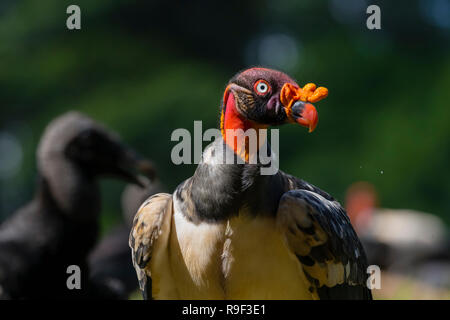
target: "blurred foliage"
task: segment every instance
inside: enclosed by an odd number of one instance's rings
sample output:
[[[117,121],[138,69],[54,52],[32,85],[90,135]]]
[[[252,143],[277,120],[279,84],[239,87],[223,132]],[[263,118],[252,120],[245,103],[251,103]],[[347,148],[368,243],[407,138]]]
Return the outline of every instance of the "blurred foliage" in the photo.
[[[234,73],[251,65],[263,64],[281,69],[296,78],[301,85],[312,82],[329,88],[330,96],[317,105],[321,121],[313,135],[295,126],[281,127],[280,144],[281,169],[305,179],[343,200],[346,188],[355,181],[364,180],[375,184],[383,207],[410,208],[437,214],[449,222],[450,158],[450,76],[449,29],[432,23],[428,9],[440,1],[390,1],[373,1],[381,7],[382,31],[366,29],[367,2],[363,0],[331,1],[243,1],[231,0],[226,2],[200,1],[67,1],[63,0],[23,1],[2,0],[0,7],[0,131],[12,133],[20,141],[24,159],[15,175],[0,179],[1,217],[5,217],[32,196],[35,173],[35,149],[44,128],[51,119],[68,110],[80,110],[119,132],[126,141],[157,164],[161,180],[171,189],[194,172],[195,165],[174,166],[169,153],[176,142],[170,141],[171,131],[182,127],[193,131],[193,120],[203,120],[203,129],[217,126],[220,100],[226,83]],[[104,194],[105,229],[119,218],[119,195],[124,185],[107,180],[102,186]],[[76,3],[82,9],[82,30],[69,32],[66,27],[66,6]]]

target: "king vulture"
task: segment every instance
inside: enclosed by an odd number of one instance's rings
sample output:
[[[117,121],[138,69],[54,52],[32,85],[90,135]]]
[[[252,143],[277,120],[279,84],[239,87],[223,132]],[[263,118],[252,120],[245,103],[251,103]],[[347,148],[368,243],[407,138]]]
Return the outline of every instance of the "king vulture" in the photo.
[[[181,183],[172,194],[160,193],[148,198],[137,211],[129,241],[133,261],[144,298],[165,299],[371,299],[371,292],[366,285],[367,265],[365,252],[342,206],[326,192],[300,179],[279,170],[273,175],[263,175],[260,169],[264,166],[255,155],[248,145],[248,139],[228,139],[228,131],[253,129],[257,131],[272,126],[295,122],[313,131],[318,123],[317,111],[312,104],[327,96],[328,90],[310,83],[302,88],[292,79],[282,72],[264,68],[252,68],[236,74],[229,82],[225,90],[221,108],[220,127],[222,135],[204,150],[202,159],[193,176]],[[230,153],[235,160],[238,156],[242,161],[228,161]],[[259,149],[267,144],[264,140],[258,142]]]

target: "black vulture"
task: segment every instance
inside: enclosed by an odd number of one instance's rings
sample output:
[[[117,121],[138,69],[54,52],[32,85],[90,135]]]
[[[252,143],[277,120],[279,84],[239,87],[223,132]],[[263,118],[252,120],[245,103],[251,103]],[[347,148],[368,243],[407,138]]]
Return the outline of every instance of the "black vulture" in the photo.
[[[121,201],[122,205],[122,222],[105,235],[95,247],[89,255],[88,261],[90,272],[90,281],[95,284],[95,287],[103,289],[106,297],[109,292],[109,297],[113,299],[127,299],[138,287],[138,282],[136,278],[136,274],[132,263],[130,249],[128,245],[128,239],[132,224],[133,218],[139,207],[145,199],[154,194],[165,190],[160,183],[155,180],[147,185],[145,189],[133,184],[127,185],[122,195]]]
[[[140,172],[152,179],[155,173],[151,162],[141,157],[133,150],[122,143],[117,135],[83,114],[76,112],[69,112],[53,120],[47,127],[40,141],[37,152],[38,179],[34,198],[0,225],[0,299],[39,299],[54,298],[59,299],[104,297],[102,288],[97,288],[89,279],[87,255],[96,243],[99,231],[99,215],[101,211],[101,201],[98,179],[103,176],[110,176],[144,186],[146,180],[137,174]],[[81,289],[69,289],[67,285],[68,279],[73,273],[67,268],[73,264],[81,269]]]

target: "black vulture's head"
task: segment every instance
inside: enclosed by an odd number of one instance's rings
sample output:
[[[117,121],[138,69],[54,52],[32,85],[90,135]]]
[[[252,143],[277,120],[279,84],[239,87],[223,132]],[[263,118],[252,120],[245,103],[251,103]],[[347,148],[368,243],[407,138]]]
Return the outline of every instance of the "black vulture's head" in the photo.
[[[152,179],[155,174],[152,163],[138,155],[134,150],[122,143],[118,136],[90,118],[78,112],[69,112],[55,119],[48,125],[42,138],[38,150],[38,166],[44,177],[52,172],[53,167],[66,163],[77,168],[79,173],[92,178],[102,175],[110,175],[124,180],[142,185],[142,181],[139,176],[139,172]],[[59,170],[59,175],[64,174],[64,170]]]

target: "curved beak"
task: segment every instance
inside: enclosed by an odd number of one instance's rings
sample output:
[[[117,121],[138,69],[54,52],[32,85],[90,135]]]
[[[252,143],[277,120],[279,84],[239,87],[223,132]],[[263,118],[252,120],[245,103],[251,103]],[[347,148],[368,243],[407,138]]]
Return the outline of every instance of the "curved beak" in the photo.
[[[280,95],[280,100],[284,107],[287,115],[287,123],[296,123],[308,128],[310,133],[314,131],[318,122],[318,114],[316,108],[309,102],[316,102],[324,98],[328,95],[328,90],[323,87],[316,88],[315,84],[310,83],[301,88],[289,83],[283,85]]]
[[[135,150],[118,140],[117,137],[108,136],[104,136],[104,138],[98,145],[95,151],[95,170],[100,174],[113,176],[128,182],[136,184],[144,188],[148,186],[149,182],[154,180],[156,176],[156,171],[152,162],[139,154]]]
[[[156,172],[153,163],[149,160],[144,158],[132,150],[128,149],[125,149],[125,152],[121,155],[116,163],[116,171],[112,173],[120,177],[129,182],[134,183],[144,188],[149,184],[149,181],[153,181],[156,176]]]
[[[315,107],[311,104],[300,101],[296,101],[291,108],[291,115],[295,121],[297,123],[303,126],[308,128],[310,133],[314,131],[317,125],[318,121],[318,114]]]

